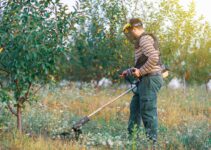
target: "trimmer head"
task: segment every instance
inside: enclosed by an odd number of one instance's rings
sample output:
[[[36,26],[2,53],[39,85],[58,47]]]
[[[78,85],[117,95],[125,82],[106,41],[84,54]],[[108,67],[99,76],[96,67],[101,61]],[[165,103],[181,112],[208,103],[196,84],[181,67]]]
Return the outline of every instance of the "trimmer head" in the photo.
[[[81,127],[85,124],[90,121],[90,118],[96,114],[109,105],[117,100],[121,97],[133,90],[136,86],[132,86],[132,87],[120,95],[113,99],[109,101],[105,104],[87,116],[86,116],[77,122],[73,125],[70,132],[64,132],[58,135],[60,135],[66,137],[71,137],[67,139],[70,139],[79,140],[80,134],[82,134],[82,132]],[[136,85],[138,82],[135,83],[135,84]]]
[[[78,140],[80,135],[81,133],[82,135],[82,132],[81,127],[85,124],[90,120],[89,117],[86,116],[80,120],[73,125],[72,130],[73,131],[75,135],[75,139]]]
[[[78,141],[79,138],[82,133],[82,130],[77,128],[72,128],[72,130],[74,133],[74,139]]]
[[[53,139],[57,139],[58,138],[64,140],[74,140],[72,141],[76,140],[78,141],[80,136],[82,133],[81,127],[90,120],[86,115],[85,117],[80,120],[73,125],[71,129],[72,130],[63,131],[65,132],[55,134],[53,135]]]

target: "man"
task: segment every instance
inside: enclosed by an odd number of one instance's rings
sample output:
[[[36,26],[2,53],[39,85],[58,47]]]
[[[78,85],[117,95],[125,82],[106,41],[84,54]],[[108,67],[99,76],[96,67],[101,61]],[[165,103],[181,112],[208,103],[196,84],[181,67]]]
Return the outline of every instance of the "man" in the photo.
[[[122,72],[121,77],[129,76],[131,75],[139,79],[140,81],[137,87],[137,90],[132,98],[130,106],[130,114],[128,126],[128,130],[130,135],[132,135],[133,130],[135,126],[140,127],[141,121],[142,120],[145,128],[147,137],[155,143],[157,140],[158,118],[157,113],[157,94],[163,83],[163,80],[161,74],[162,69],[160,59],[160,52],[158,46],[157,39],[153,35],[145,33],[142,22],[139,18],[134,18],[130,19],[129,23],[124,27],[123,31],[127,37],[135,46],[135,64],[136,64],[134,68],[130,68]]]

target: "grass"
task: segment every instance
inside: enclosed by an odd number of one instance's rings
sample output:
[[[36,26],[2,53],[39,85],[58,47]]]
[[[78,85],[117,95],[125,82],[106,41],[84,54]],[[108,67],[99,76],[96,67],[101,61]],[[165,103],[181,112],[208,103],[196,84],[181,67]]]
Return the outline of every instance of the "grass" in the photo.
[[[147,149],[150,144],[145,137],[144,133],[144,129],[140,129],[139,138],[129,141],[127,135],[127,124],[129,113],[129,104],[132,93],[125,96],[93,117],[89,123],[83,127],[84,134],[78,142],[75,141],[63,140],[57,134],[69,130],[74,122],[95,110],[109,100],[115,97],[124,91],[124,90],[114,88],[98,90],[92,88],[88,86],[83,87],[83,89],[79,89],[73,85],[70,87],[60,88],[56,88],[51,91],[46,92],[42,91],[39,98],[41,99],[39,102],[26,107],[23,116],[24,135],[15,131],[15,119],[6,109],[1,113],[0,120],[0,149],[12,149],[23,150],[44,149],[42,150],[55,149]],[[185,90],[185,94],[183,90],[178,90],[172,91],[164,87],[163,87],[159,94],[158,99],[159,130],[158,149],[188,149],[199,150],[203,149],[207,150],[211,149],[211,104],[210,93],[207,93],[202,87],[191,87]]]

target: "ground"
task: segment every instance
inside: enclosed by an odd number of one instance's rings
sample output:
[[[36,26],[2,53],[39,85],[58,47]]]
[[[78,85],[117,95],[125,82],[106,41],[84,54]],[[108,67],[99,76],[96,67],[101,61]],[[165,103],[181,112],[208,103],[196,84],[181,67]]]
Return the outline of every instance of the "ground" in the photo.
[[[129,115],[129,104],[132,93],[129,94],[123,97],[102,111],[94,117],[82,128],[83,133],[79,141],[71,141],[68,136],[64,137],[61,137],[60,133],[64,132],[69,132],[73,123],[95,110],[109,100],[117,96],[127,89],[118,89],[116,85],[108,89],[95,89],[87,84],[81,89],[77,88],[74,83],[66,87],[55,87],[49,90],[43,90],[39,92],[38,102],[26,106],[23,116],[23,122],[24,134],[20,134],[15,130],[16,122],[15,118],[5,109],[1,111],[0,118],[0,150],[9,149],[31,150],[35,149],[40,150],[53,149],[112,149],[150,149],[151,143],[149,144],[145,136],[143,127],[138,134],[138,137],[134,136],[132,140],[128,140],[127,129],[127,123]],[[207,150],[211,149],[211,118],[211,94],[206,92],[205,88],[201,87],[188,87],[187,89],[173,90],[168,89],[164,86],[161,90],[158,96],[159,135],[157,149],[180,149]]]

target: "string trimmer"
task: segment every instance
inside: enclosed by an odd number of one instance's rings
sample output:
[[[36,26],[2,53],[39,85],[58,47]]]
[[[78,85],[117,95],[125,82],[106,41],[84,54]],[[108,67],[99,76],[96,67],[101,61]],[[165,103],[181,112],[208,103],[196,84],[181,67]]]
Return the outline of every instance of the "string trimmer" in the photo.
[[[96,110],[90,114],[84,117],[77,122],[73,125],[72,129],[74,132],[75,138],[77,141],[79,137],[82,132],[81,127],[85,124],[90,121],[92,117],[102,110],[106,107],[111,104],[117,100],[131,91],[133,91],[133,89],[135,89],[138,82],[138,81],[134,83],[130,80],[128,79],[130,78],[125,78],[126,80],[130,82],[131,86],[131,88],[130,88],[126,91],[122,93],[122,94],[113,99],[109,101],[105,104],[100,107]]]

